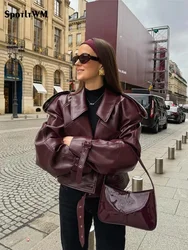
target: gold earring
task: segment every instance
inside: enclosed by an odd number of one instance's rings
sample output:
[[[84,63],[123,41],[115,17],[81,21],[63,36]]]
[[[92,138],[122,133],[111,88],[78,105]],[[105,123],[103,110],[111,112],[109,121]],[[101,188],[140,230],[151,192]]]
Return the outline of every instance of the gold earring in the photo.
[[[104,76],[105,74],[104,70],[105,69],[101,68],[99,70],[99,76]]]

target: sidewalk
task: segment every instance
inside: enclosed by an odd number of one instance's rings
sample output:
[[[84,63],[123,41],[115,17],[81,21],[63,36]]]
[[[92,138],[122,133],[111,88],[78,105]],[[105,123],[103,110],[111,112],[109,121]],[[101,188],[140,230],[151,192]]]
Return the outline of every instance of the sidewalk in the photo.
[[[47,118],[47,114],[45,113],[36,113],[34,114],[18,114],[18,118],[12,118],[12,114],[8,114],[0,115],[0,122],[3,121],[5,122],[10,121],[17,121],[29,119],[31,120],[32,119],[43,119]]]
[[[148,232],[127,227],[126,241],[126,250],[188,250],[188,144],[182,144],[182,150],[176,151],[176,159],[172,160],[167,159],[168,155],[167,156],[168,147],[175,146],[176,139],[180,140],[183,134],[184,136],[188,130],[188,121],[186,126],[168,137],[168,141],[164,139],[142,152],[142,159],[150,174],[155,185],[157,201],[158,217],[158,224],[156,230]],[[26,226],[18,231],[1,240],[0,249],[1,250],[61,250],[59,232],[59,225],[58,204],[55,207],[36,220],[30,223]],[[135,170],[130,173],[130,179],[136,175],[142,176],[144,180],[144,189],[149,189],[151,185],[146,175],[140,166],[137,166]],[[160,175],[154,173],[155,157],[163,157],[164,163],[164,173]],[[1,244],[8,247],[6,248],[1,245]]]

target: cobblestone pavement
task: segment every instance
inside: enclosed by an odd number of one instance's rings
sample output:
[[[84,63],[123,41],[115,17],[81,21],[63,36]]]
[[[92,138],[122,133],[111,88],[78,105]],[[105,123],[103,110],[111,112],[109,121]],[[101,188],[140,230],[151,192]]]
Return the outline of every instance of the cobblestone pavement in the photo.
[[[24,121],[0,122],[0,180],[1,178],[0,187],[0,240],[41,215],[55,205],[58,204],[58,184],[55,179],[35,165],[34,138],[39,128],[44,120],[30,120]],[[164,130],[157,134],[153,134],[144,132],[141,136],[141,142],[143,150],[145,150],[159,141],[165,138],[179,130],[183,129],[185,125],[183,124],[169,124],[168,130]]]
[[[36,127],[40,127],[40,126],[45,119],[32,119],[22,120],[18,120],[2,121],[0,118],[0,131],[8,130],[15,129],[29,128]]]

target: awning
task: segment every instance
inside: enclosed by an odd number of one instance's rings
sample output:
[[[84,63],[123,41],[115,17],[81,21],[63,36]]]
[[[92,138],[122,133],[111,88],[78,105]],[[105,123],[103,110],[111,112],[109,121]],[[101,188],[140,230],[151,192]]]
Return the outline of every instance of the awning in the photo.
[[[33,83],[33,85],[37,91],[39,93],[46,94],[47,92],[43,85],[38,83]]]
[[[63,91],[63,89],[59,86],[54,86],[55,91],[58,93]]]

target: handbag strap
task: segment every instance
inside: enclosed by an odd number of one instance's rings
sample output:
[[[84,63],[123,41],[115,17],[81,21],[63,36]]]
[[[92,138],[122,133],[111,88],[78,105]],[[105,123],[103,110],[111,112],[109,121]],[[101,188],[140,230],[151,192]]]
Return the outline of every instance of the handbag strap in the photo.
[[[146,173],[149,178],[152,185],[152,188],[155,189],[154,186],[153,182],[149,174],[149,173],[143,163],[141,159],[136,153],[134,150],[135,154],[135,155],[139,162],[142,167]],[[128,143],[125,141],[125,143],[129,144],[131,147],[132,145]]]
[[[153,189],[155,189],[154,186],[153,182],[149,174],[149,173],[143,163],[141,159],[137,156],[139,162],[142,167],[146,173],[150,180],[152,185]]]
[[[152,185],[153,190],[155,190],[155,188],[152,180],[149,174],[149,173],[143,163],[141,159],[137,156],[139,162],[142,167],[146,173],[150,180]],[[105,181],[107,176],[105,175],[104,174],[103,184],[105,184]]]

